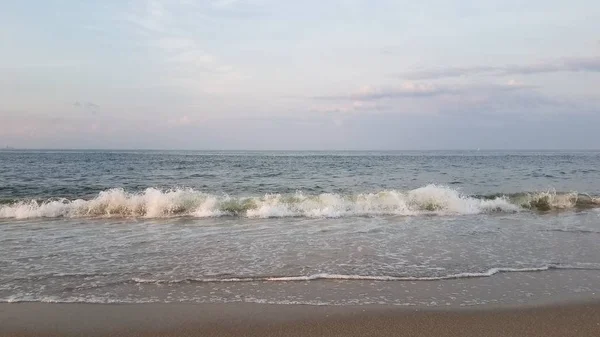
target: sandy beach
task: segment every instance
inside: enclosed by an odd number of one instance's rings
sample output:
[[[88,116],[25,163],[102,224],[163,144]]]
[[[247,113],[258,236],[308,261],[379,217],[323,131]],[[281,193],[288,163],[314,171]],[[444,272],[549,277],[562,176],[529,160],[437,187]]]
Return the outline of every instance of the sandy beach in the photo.
[[[0,337],[37,336],[257,336],[506,336],[600,336],[600,302],[531,307],[476,308],[444,311],[403,308],[362,306],[339,307],[333,306],[307,306],[248,304],[148,304],[125,305],[25,303],[0,305]]]

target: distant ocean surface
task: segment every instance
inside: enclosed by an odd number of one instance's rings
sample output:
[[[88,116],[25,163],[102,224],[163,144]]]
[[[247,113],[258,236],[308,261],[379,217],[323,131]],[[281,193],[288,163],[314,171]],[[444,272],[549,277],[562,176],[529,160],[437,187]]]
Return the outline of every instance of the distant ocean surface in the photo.
[[[558,273],[569,282],[533,294],[552,296],[554,291],[593,294],[600,292],[600,151],[493,151],[363,152],[198,152],[154,151],[0,151],[0,302],[44,301],[49,302],[132,303],[155,302],[240,302],[320,304],[430,304],[435,300],[398,295],[408,282],[430,287],[437,280],[449,280],[459,293],[471,285],[466,280],[501,275]],[[444,303],[463,305],[478,301],[468,296],[451,296],[436,285],[438,293],[447,295]],[[573,281],[573,275],[586,271],[586,277]]]

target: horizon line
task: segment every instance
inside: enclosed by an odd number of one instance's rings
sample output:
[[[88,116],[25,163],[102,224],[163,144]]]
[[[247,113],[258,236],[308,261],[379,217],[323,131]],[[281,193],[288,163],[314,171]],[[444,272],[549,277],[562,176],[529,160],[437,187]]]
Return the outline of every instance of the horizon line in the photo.
[[[404,152],[408,152],[461,151],[481,152],[492,151],[600,151],[600,148],[522,148],[520,149],[514,148],[441,148],[437,149],[433,148],[429,149],[196,149],[160,148],[43,148],[27,147],[23,148],[13,147],[5,147],[0,150],[6,152],[15,151],[178,151],[201,152]]]

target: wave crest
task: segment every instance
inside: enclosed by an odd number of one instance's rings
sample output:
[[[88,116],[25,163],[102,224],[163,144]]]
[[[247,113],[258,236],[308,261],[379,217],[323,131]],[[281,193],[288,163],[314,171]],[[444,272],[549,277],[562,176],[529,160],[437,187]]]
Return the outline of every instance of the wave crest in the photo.
[[[78,199],[74,200],[60,199],[20,201],[0,206],[0,218],[11,218],[24,219],[28,218],[85,217],[140,217],[155,218],[185,216],[203,218],[207,217],[232,216],[255,218],[286,217],[344,217],[348,216],[411,215],[431,214],[435,215],[454,214],[474,214],[498,212],[516,212],[526,209],[547,210],[580,207],[600,207],[600,199],[574,193],[563,193],[549,192],[486,196],[478,197],[462,195],[458,190],[438,185],[428,185],[423,187],[408,191],[387,190],[375,193],[365,193],[350,195],[327,193],[316,195],[308,195],[301,192],[287,195],[281,194],[267,194],[263,196],[247,197],[237,197],[209,194],[189,188],[166,190],[149,188],[140,193],[129,193],[122,189],[112,189],[100,192],[97,197],[89,200]]]

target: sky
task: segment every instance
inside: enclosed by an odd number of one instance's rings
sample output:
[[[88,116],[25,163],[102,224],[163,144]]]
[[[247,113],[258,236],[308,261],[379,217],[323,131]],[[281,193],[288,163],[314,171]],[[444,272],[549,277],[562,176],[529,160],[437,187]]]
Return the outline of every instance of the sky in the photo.
[[[163,149],[342,150],[509,149],[600,149],[600,2],[596,0],[494,0],[482,1],[448,0],[413,1],[313,0],[296,1],[278,0],[69,0],[3,0],[0,6],[0,147],[37,148]]]

